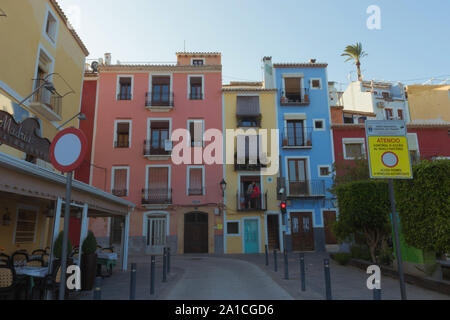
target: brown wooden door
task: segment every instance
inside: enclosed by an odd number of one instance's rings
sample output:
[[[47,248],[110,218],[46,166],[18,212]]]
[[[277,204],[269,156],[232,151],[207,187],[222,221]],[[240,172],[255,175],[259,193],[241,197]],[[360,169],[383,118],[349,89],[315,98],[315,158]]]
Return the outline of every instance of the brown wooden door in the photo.
[[[325,211],[323,212],[324,226],[325,238],[326,244],[337,244],[337,240],[333,232],[332,231],[332,225],[336,220],[336,211]]]
[[[268,242],[269,250],[280,249],[279,242],[279,219],[278,215],[267,215],[267,224],[268,224],[267,228],[268,238]]]
[[[314,251],[314,237],[312,219],[312,213],[308,212],[296,212],[291,214],[291,223],[292,245],[294,251]]]
[[[206,213],[194,212],[185,215],[184,228],[184,253],[208,253],[208,216]]]

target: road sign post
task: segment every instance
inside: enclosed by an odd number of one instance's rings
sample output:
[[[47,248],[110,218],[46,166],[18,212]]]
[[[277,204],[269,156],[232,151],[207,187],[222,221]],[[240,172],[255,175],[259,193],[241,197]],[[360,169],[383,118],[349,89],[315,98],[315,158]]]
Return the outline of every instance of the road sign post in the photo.
[[[391,208],[391,212],[394,235],[394,239],[396,248],[397,264],[399,276],[401,296],[403,300],[407,300],[399,237],[399,232],[393,184],[393,179],[413,179],[412,170],[407,139],[407,130],[405,121],[390,120],[386,121],[374,120],[367,120],[365,126],[367,144],[368,148],[370,177],[376,179],[388,179]]]

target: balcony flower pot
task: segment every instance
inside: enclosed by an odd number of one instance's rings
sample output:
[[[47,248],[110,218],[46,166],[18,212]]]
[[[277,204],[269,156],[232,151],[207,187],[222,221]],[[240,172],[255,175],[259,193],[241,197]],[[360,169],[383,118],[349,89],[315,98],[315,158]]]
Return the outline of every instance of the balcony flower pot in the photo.
[[[283,146],[287,146],[288,144],[288,139],[283,139]]]
[[[282,96],[281,99],[281,103],[285,103],[286,101],[286,97]]]
[[[304,102],[309,102],[309,94],[305,94],[304,97]]]
[[[81,272],[82,290],[92,290],[94,283],[96,275],[97,269],[97,256],[96,252],[97,248],[97,242],[94,235],[92,231],[89,231],[87,236],[82,245]]]
[[[307,142],[307,146],[312,146],[312,144],[311,140],[308,140]]]

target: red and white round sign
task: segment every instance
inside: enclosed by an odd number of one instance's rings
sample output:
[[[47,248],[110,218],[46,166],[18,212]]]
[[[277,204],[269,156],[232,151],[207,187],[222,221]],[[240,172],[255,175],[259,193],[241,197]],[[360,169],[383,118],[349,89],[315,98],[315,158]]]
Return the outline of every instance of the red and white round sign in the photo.
[[[389,151],[382,154],[382,161],[383,165],[389,168],[393,168],[398,165],[399,160],[398,156],[393,152]]]
[[[61,131],[54,138],[50,147],[50,159],[53,166],[58,170],[64,172],[71,172],[78,168],[82,163],[86,155],[87,149],[87,138],[81,130],[74,128],[69,128]]]

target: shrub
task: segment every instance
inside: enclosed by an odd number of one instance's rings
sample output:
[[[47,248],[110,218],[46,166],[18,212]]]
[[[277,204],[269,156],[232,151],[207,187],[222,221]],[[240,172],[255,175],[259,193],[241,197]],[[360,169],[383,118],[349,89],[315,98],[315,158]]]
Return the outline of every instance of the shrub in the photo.
[[[62,255],[63,238],[64,234],[62,231],[61,231],[55,241],[54,250],[54,254],[55,258],[60,259],[61,259]],[[69,257],[72,251],[72,246],[69,239],[68,238],[67,247],[67,257]]]
[[[390,266],[394,260],[393,249],[388,247],[380,250],[378,256],[378,261],[383,265]]]
[[[85,254],[92,254],[96,252],[97,248],[97,242],[93,232],[91,231],[89,231],[87,235],[87,236],[83,242],[82,247],[82,253]]]
[[[332,255],[333,258],[337,263],[341,265],[345,265],[348,264],[348,263],[352,257],[353,256],[349,253],[343,252],[339,252]]]
[[[365,245],[352,245],[350,249],[351,256],[356,259],[370,261],[371,259],[369,248]]]

